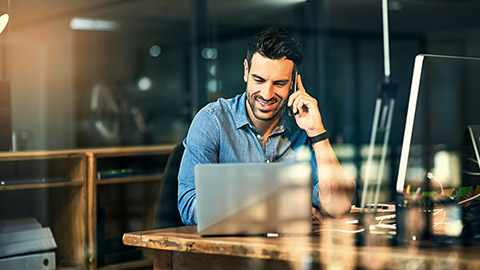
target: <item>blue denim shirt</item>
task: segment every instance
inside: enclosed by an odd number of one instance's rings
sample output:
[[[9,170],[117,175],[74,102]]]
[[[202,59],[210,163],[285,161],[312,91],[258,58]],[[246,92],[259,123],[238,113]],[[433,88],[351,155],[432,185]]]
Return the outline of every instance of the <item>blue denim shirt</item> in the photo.
[[[313,173],[313,195],[313,205],[318,208],[320,204],[318,196],[318,182],[316,160],[306,133],[297,126],[290,110],[284,110],[284,114],[281,122],[269,136],[264,147],[262,136],[251,123],[248,117],[246,109],[246,94],[244,93],[230,99],[220,99],[207,105],[198,112],[192,122],[187,135],[183,143],[185,148],[180,167],[178,178],[178,208],[184,225],[195,225],[197,222],[195,208],[196,196],[194,176],[194,166],[201,163],[247,163],[270,162],[291,162],[296,160],[296,149],[306,145],[312,150],[311,161]]]

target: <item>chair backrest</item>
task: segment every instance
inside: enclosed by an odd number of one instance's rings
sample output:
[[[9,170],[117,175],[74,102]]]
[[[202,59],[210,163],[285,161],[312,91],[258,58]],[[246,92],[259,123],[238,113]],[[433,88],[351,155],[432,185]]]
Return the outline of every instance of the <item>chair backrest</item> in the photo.
[[[183,225],[177,206],[177,200],[178,182],[177,178],[182,157],[184,151],[184,147],[182,143],[179,143],[174,149],[167,162],[164,174],[164,179],[161,186],[157,206],[155,220],[155,228],[157,229],[181,226]]]

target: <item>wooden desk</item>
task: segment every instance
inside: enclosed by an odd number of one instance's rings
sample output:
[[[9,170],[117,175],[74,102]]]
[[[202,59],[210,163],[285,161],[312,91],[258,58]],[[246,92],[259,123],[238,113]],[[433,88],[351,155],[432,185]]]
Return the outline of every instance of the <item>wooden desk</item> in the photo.
[[[196,226],[128,233],[124,234],[123,239],[124,244],[141,247],[149,248],[154,250],[154,269],[316,269],[330,267],[338,269],[354,269],[358,268],[377,269],[480,269],[480,247],[457,247],[429,248],[377,246],[357,247],[353,245],[354,235],[350,233],[330,231],[339,227],[333,223],[329,225],[322,225],[321,229],[326,231],[316,236],[287,236],[271,238],[265,237],[202,237],[196,233]]]

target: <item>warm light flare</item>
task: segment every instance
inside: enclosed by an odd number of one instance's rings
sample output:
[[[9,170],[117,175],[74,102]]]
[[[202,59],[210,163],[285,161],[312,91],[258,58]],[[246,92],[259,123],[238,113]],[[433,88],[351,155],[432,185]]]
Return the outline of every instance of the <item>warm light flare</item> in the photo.
[[[1,14],[3,14],[0,17],[0,33],[2,33],[8,23],[9,19],[9,15],[5,13],[5,14],[0,13]]]

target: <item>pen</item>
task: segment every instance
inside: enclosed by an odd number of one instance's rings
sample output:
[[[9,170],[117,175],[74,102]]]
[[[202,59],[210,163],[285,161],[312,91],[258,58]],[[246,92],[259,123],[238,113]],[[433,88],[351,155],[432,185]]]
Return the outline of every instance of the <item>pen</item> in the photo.
[[[416,200],[418,197],[420,193],[421,189],[419,186],[416,191],[413,199]]]

